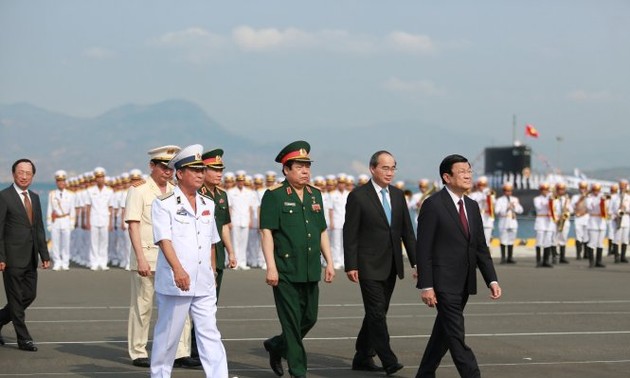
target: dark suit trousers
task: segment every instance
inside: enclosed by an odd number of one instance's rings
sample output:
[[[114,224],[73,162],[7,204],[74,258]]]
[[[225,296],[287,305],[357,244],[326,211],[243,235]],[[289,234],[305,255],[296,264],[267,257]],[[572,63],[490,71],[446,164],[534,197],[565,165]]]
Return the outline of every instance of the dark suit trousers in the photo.
[[[437,302],[437,314],[432,333],[425,350],[416,378],[430,378],[435,377],[435,372],[445,354],[449,349],[453,360],[461,377],[471,378],[481,376],[476,359],[473,352],[465,343],[465,331],[463,311],[468,299],[468,294],[453,294],[440,292],[436,292]]]
[[[36,296],[37,276],[37,269],[32,267],[22,268],[12,268],[8,267],[3,273],[3,278],[7,300],[7,304],[0,312],[0,324],[4,325],[11,321],[13,323],[18,341],[23,341],[32,340],[25,323],[25,311],[34,300]]]
[[[365,313],[361,329],[356,340],[356,359],[362,362],[376,354],[380,359],[385,367],[392,365],[399,361],[390,346],[390,338],[386,321],[386,317],[390,303],[391,297],[395,286],[396,280],[395,268],[393,267],[390,276],[385,280],[368,280],[362,279],[359,273],[359,280],[364,306]]]

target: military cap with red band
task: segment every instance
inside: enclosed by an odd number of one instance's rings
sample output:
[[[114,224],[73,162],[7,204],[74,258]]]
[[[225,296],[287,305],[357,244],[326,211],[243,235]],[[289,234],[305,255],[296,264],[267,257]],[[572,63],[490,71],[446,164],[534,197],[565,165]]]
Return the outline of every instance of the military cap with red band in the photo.
[[[289,161],[312,162],[309,156],[310,149],[310,145],[305,141],[295,141],[283,148],[276,158],[275,161],[284,165]]]

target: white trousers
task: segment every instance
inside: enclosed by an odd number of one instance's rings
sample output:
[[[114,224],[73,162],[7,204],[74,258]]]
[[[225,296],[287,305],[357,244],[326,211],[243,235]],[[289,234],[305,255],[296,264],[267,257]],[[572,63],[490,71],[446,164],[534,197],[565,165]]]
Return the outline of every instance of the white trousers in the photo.
[[[630,235],[630,228],[628,227],[621,227],[615,230],[614,238],[614,242],[617,244],[627,244],[629,243]]]
[[[504,229],[500,230],[500,244],[505,245],[513,245],[515,241],[517,234],[517,230],[516,228],[510,229],[505,228],[507,229]]]
[[[344,266],[344,260],[343,237],[343,229],[333,228],[330,233],[330,240],[333,262],[335,268],[342,267]]]
[[[261,244],[261,238],[260,234],[259,229],[250,229],[249,231],[247,253],[247,265],[251,267],[262,267],[265,262]]]
[[[555,237],[556,235],[556,244],[562,246],[566,246],[570,229],[570,225],[568,221],[564,224],[563,230],[556,232]]]
[[[171,377],[178,339],[181,334],[187,314],[190,314],[194,324],[198,350],[204,372],[207,378],[228,378],[228,370],[226,353],[216,323],[216,295],[198,296],[172,296],[156,293],[158,306],[158,317],[154,332],[151,362],[151,378],[158,378]]]
[[[90,230],[90,255],[89,260],[90,264],[90,268],[103,268],[107,267],[108,257],[109,234],[107,226],[99,227],[92,226]]]
[[[53,227],[51,231],[52,249],[52,256],[54,267],[65,268],[67,269],[69,266],[70,252],[70,241],[71,229],[64,229],[57,227],[58,228]]]
[[[148,353],[146,348],[147,344],[153,311],[154,285],[154,276],[148,277],[143,277],[138,275],[137,271],[131,271],[131,295],[128,324],[128,352],[131,359],[144,358],[148,358]],[[175,358],[188,357],[191,355],[191,323],[189,317],[186,318],[182,333],[178,343]]]
[[[553,244],[553,238],[554,232],[552,231],[536,231],[536,246],[538,247],[547,248],[552,246]]]
[[[486,244],[489,248],[490,246],[492,236],[492,232],[493,228],[491,227],[484,227],[484,235],[486,240]]]
[[[247,266],[247,246],[249,234],[249,227],[244,227],[232,226],[232,242],[234,251],[239,267]]]
[[[593,229],[589,230],[589,239],[588,243],[587,243],[589,247],[594,249],[597,248],[604,248],[604,240],[606,236],[606,230],[591,230]]]

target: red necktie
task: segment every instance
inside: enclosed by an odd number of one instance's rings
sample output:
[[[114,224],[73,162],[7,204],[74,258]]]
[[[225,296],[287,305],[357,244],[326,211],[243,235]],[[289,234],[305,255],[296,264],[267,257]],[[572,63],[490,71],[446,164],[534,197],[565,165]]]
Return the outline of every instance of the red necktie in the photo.
[[[459,213],[460,221],[462,224],[464,231],[466,237],[469,238],[469,229],[467,220],[463,206],[463,201],[461,198],[458,202],[459,208]]]
[[[26,211],[30,224],[34,223],[33,222],[33,214],[32,205],[27,192],[28,191],[24,191],[21,193],[24,197],[24,204]]]

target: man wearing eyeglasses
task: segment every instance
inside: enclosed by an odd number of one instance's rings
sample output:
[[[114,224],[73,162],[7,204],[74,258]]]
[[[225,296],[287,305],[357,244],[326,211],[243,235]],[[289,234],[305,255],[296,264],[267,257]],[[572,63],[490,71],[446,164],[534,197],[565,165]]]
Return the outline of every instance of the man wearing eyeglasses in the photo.
[[[407,204],[403,191],[391,185],[396,169],[396,161],[388,151],[377,151],[370,160],[371,181],[355,189],[348,195],[343,232],[345,271],[351,281],[359,284],[364,304],[365,314],[362,326],[356,341],[356,351],[352,366],[352,370],[375,371],[384,370],[388,376],[403,368],[390,346],[386,318],[397,275],[401,280],[404,276],[402,243],[408,252],[414,250],[415,238]],[[415,275],[415,255],[411,252],[408,257]],[[376,365],[373,358],[377,354],[384,367]]]
[[[158,249],[153,240],[153,224],[151,214],[151,205],[154,199],[162,195],[173,191],[173,186],[170,182],[173,176],[173,169],[168,167],[168,163],[181,148],[177,146],[169,145],[151,149],[148,153],[150,157],[149,167],[151,172],[146,181],[141,179],[140,172],[132,172],[132,177],[136,177],[128,191],[125,207],[125,221],[128,225],[128,230],[131,241],[133,253],[130,259],[131,281],[131,298],[128,325],[128,351],[134,366],[149,367],[150,363],[146,349],[153,308],[154,286],[154,275],[158,253]],[[187,367],[199,366],[201,362],[190,358],[190,323],[187,322],[179,342],[176,357],[176,364]]]

